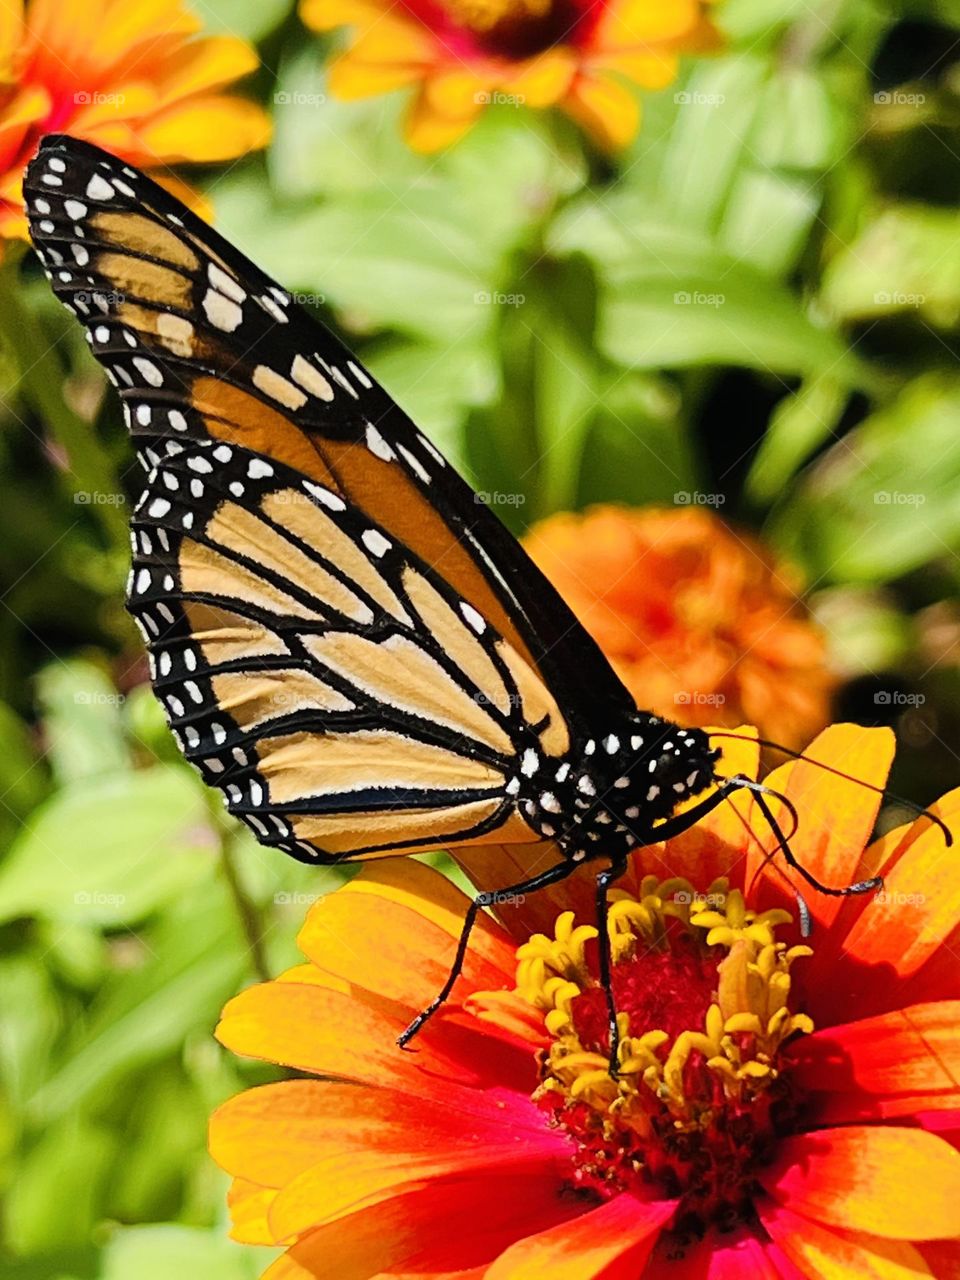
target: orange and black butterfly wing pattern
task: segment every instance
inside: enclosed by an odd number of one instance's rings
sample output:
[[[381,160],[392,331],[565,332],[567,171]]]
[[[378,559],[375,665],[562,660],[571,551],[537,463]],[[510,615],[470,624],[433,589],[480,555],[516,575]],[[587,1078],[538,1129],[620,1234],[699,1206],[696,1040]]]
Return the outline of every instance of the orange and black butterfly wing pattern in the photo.
[[[29,169],[24,186],[32,237],[56,293],[85,325],[89,342],[117,389],[148,477],[133,523],[134,555],[130,602],[151,651],[156,688],[186,753],[263,840],[303,858],[357,857],[480,840],[540,840],[514,804],[519,778],[563,757],[586,725],[607,707],[629,708],[629,699],[599,651],[509,533],[339,341],[223,239],[150,180],[89,144],[51,135]]]

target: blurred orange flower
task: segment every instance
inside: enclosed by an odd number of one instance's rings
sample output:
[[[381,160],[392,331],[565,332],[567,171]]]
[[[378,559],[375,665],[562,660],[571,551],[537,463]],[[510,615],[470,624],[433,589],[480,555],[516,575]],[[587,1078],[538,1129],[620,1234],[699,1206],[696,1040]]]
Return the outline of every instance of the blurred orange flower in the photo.
[[[621,148],[633,138],[639,125],[639,107],[624,81],[659,90],[676,79],[679,53],[706,51],[720,43],[702,0],[603,0],[591,5],[582,0],[401,0],[302,0],[300,12],[306,24],[319,32],[350,24],[356,32],[351,45],[331,67],[330,88],[338,97],[353,99],[388,92],[404,86],[418,87],[406,124],[407,141],[417,150],[432,152],[460,138],[491,102],[542,108],[557,105],[575,119],[605,148]]]
[[[797,577],[752,535],[733,530],[706,508],[638,509],[598,506],[581,515],[560,513],[533,527],[524,545],[599,644],[640,706],[689,726],[755,724],[763,735],[795,748],[807,741],[829,720],[831,695],[836,682],[826,666],[824,639],[799,598]]]
[[[223,86],[258,67],[256,51],[243,40],[225,36],[197,37],[203,23],[177,0],[4,0],[0,14],[0,239],[27,236],[21,193],[22,172],[43,133],[64,131],[102,145],[125,160],[144,168],[190,161],[204,163],[226,160],[267,144],[270,120],[256,103],[218,92]],[[199,197],[164,173],[162,183],[195,206]]]
[[[420,863],[380,862],[311,909],[299,940],[309,962],[241,994],[225,1008],[218,1037],[235,1052],[283,1064],[310,1076],[249,1090],[223,1105],[211,1121],[211,1151],[234,1179],[230,1196],[236,1239],[287,1248],[265,1274],[267,1280],[308,1280],[319,1277],[520,1280],[691,1280],[705,1277],[948,1276],[960,1268],[960,984],[954,959],[960,940],[960,865],[933,824],[922,818],[868,846],[879,797],[802,761],[786,765],[768,779],[802,815],[793,850],[813,873],[833,884],[881,871],[887,886],[875,899],[811,896],[814,947],[803,945],[789,912],[794,902],[743,825],[763,833],[751,796],[741,793],[679,839],[642,851],[611,907],[611,931],[622,1038],[618,1081],[606,1072],[607,1026],[596,974],[596,929],[563,909],[564,884],[517,906],[513,935],[482,916],[453,1000],[405,1054],[393,1040],[444,980],[466,904],[448,880]],[[837,726],[816,739],[809,756],[882,786],[894,750],[890,731]],[[757,774],[756,742],[724,744],[724,771]],[[956,828],[960,791],[936,806]]]

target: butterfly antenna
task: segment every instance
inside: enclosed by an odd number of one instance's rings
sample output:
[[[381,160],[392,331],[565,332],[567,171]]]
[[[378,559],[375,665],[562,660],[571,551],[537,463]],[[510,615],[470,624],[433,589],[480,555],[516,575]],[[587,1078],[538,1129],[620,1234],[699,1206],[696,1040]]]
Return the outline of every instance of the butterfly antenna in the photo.
[[[777,751],[795,760],[814,765],[840,778],[865,788],[896,804],[908,809],[919,817],[927,818],[941,830],[946,846],[951,848],[954,842],[952,833],[946,822],[931,810],[893,792],[872,783],[849,774],[833,766],[817,760],[768,739],[751,737],[728,731],[712,731],[710,737],[730,738],[742,741],[756,742],[758,746]]]
[[[751,878],[749,892],[753,889],[763,870],[768,869],[775,873],[795,897],[800,923],[801,937],[808,938],[812,932],[812,920],[809,906],[803,896],[780,865],[775,860],[775,856],[783,846],[779,845],[769,850],[764,847],[759,837],[744,815],[734,806],[732,810],[749,835],[761,848],[762,860]],[[787,803],[786,798],[776,793],[781,800]]]

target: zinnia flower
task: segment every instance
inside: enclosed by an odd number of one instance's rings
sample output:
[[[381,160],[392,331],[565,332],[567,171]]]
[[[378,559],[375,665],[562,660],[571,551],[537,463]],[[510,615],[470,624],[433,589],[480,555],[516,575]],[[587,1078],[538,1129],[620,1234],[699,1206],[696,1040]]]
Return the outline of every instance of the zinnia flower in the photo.
[[[701,0],[599,0],[591,5],[579,0],[400,0],[302,0],[300,13],[307,25],[320,32],[347,25],[355,29],[351,45],[331,67],[330,88],[338,97],[352,99],[417,86],[406,124],[407,141],[416,149],[430,152],[453,142],[471,127],[487,105],[497,102],[540,108],[558,105],[584,127],[603,147],[620,148],[633,138],[640,122],[637,100],[623,82],[627,80],[649,89],[661,89],[676,78],[679,53],[709,50],[719,42]]]
[[[269,136],[269,120],[257,104],[219,92],[223,86],[258,67],[256,52],[244,40],[223,36],[198,37],[202,22],[176,0],[4,0],[0,26],[0,238],[27,237],[21,192],[22,171],[44,133],[67,132],[106,147],[123,159],[145,168],[188,161],[204,163],[225,160],[266,144]],[[198,197],[162,173],[163,184],[195,205]]]
[[[309,1076],[250,1090],[226,1103],[212,1119],[211,1152],[234,1177],[230,1196],[237,1239],[286,1246],[267,1280],[386,1277],[587,1280],[718,1278],[955,1276],[960,1268],[960,975],[960,865],[938,829],[923,817],[869,845],[878,797],[807,763],[791,763],[769,779],[801,812],[794,850],[813,873],[836,885],[879,871],[886,885],[880,897],[839,899],[809,894],[815,932],[805,944],[791,919],[792,895],[764,858],[766,833],[745,793],[675,841],[637,853],[630,876],[615,894],[610,920],[621,1035],[617,1081],[607,1071],[607,1030],[590,917],[564,909],[565,885],[514,906],[511,935],[488,916],[480,921],[453,999],[405,1053],[394,1037],[433,995],[447,972],[465,908],[463,896],[437,872],[413,861],[378,863],[312,908],[299,939],[309,963],[244,992],[226,1007],[218,1036],[231,1050],[293,1067]],[[890,732],[837,726],[817,738],[810,756],[882,785],[893,753]],[[723,741],[728,773],[757,768],[756,743]],[[960,814],[960,791],[936,806],[947,823]]]
[[[639,705],[688,726],[755,724],[763,735],[793,748],[803,745],[827,723],[835,680],[826,664],[824,640],[800,597],[798,576],[751,535],[732,529],[705,507],[631,509],[599,505],[582,514],[558,514],[532,527],[523,544],[598,643]]]

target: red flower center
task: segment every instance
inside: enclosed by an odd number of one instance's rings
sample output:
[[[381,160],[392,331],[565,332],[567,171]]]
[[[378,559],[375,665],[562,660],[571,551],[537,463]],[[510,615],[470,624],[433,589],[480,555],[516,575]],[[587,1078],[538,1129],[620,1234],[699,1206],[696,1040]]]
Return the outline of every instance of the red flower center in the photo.
[[[719,883],[706,901],[668,882],[638,900],[621,897],[612,911],[613,985],[620,1027],[619,1078],[611,1079],[607,1066],[609,1035],[605,994],[597,982],[595,930],[560,917],[555,942],[540,934],[522,949],[518,986],[542,1008],[555,1039],[544,1061],[537,1103],[573,1142],[572,1188],[604,1200],[626,1191],[644,1199],[679,1198],[675,1230],[701,1233],[714,1224],[726,1229],[753,1214],[757,1170],[769,1161],[779,1136],[796,1130],[798,1097],[780,1063],[779,1046],[792,1035],[812,1029],[808,1018],[789,1012],[789,966],[809,948],[788,949],[774,939],[774,926],[789,918],[782,911],[759,915],[746,910],[742,897]]]
[[[557,45],[578,45],[588,36],[603,10],[603,0],[506,0],[401,0],[414,17],[438,36],[452,53],[460,57],[478,56],[511,61],[522,61]]]

